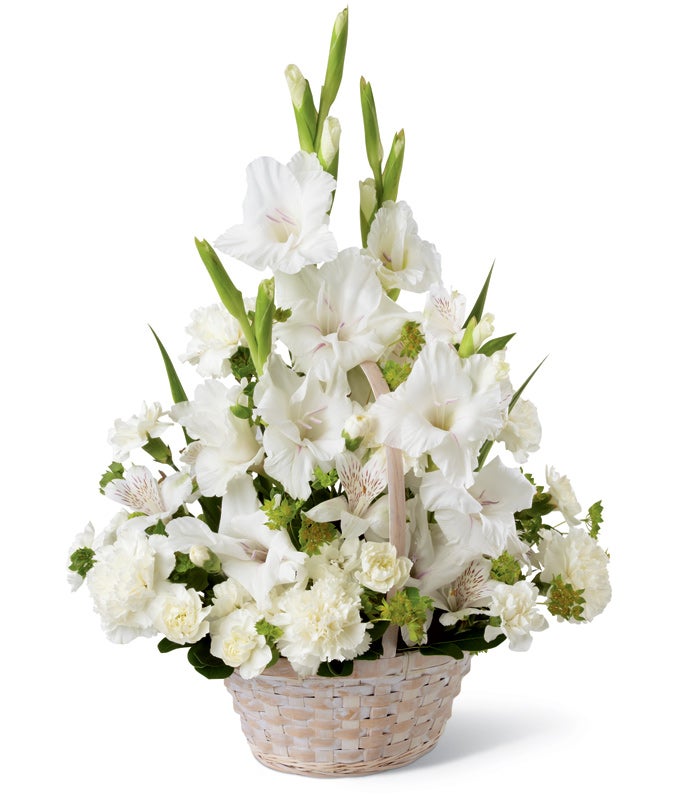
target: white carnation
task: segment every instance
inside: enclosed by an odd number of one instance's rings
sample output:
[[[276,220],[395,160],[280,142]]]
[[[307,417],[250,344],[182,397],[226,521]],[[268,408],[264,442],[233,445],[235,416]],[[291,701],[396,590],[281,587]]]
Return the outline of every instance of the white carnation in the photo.
[[[169,640],[180,645],[196,642],[208,633],[209,627],[207,619],[210,608],[203,607],[199,594],[193,589],[187,589],[184,585],[167,583],[162,586],[151,608],[154,627]]]
[[[580,527],[573,527],[567,535],[562,535],[556,532],[546,532],[539,545],[539,558],[543,568],[540,577],[542,581],[549,584],[557,576],[576,590],[583,590],[582,596],[585,600],[583,616],[588,622],[602,612],[611,599],[611,589],[607,567],[609,559],[604,550]]]
[[[211,621],[227,616],[232,612],[248,603],[253,601],[252,597],[242,585],[232,577],[226,581],[218,584],[213,588],[213,602],[209,617]]]
[[[223,660],[227,665],[238,669],[242,678],[251,678],[260,674],[272,659],[272,653],[264,637],[257,630],[257,624],[263,615],[252,602],[211,623],[211,654]]]
[[[108,440],[113,449],[113,460],[117,462],[124,462],[129,456],[130,452],[143,446],[152,438],[158,437],[172,424],[165,422],[161,422],[160,418],[164,415],[160,403],[155,402],[150,405],[143,402],[139,413],[126,420],[116,419],[113,428],[109,431]]]
[[[367,650],[371,640],[367,630],[371,625],[362,622],[360,613],[361,603],[360,599],[361,589],[358,583],[351,583],[345,577],[329,577],[316,580],[310,589],[291,588],[282,594],[277,605],[277,614],[270,621],[282,629],[283,633],[277,644],[281,652],[289,661],[298,674],[303,676],[315,674],[321,662],[328,661],[353,659]]]
[[[360,584],[376,592],[387,593],[390,589],[402,587],[408,579],[413,562],[407,557],[398,557],[396,547],[390,543],[384,542],[363,542],[361,546],[360,569],[355,575]]]
[[[144,531],[133,527],[124,527],[119,532],[115,542],[98,550],[96,563],[85,578],[93,599],[96,612],[100,614],[104,630],[111,641],[125,643],[139,636],[150,636],[155,633],[151,607],[156,595],[155,590],[156,584],[166,579],[174,566],[174,559],[168,555],[158,554]]]
[[[536,452],[539,448],[542,431],[535,405],[529,400],[519,399],[512,409],[504,426],[496,440],[503,442],[508,450],[512,453],[517,463],[525,463],[528,459],[530,453]]]
[[[500,617],[500,627],[487,625],[484,635],[485,641],[490,642],[501,634],[505,634],[509,642],[510,650],[523,651],[528,650],[532,641],[531,632],[545,630],[548,626],[547,620],[538,611],[536,601],[539,591],[533,583],[522,580],[512,585],[496,582],[491,592],[492,597],[489,613],[490,617]]]
[[[221,303],[193,310],[191,317],[191,323],[186,330],[191,337],[185,354],[180,359],[195,365],[199,374],[203,377],[225,377],[231,372],[229,360],[240,346],[247,346],[239,323],[225,308]]]
[[[561,475],[552,467],[546,467],[546,478],[549,488],[549,492],[553,499],[557,508],[563,515],[567,523],[571,526],[575,526],[579,524],[578,514],[581,512],[581,506],[576,497],[573,489],[569,480],[566,476]]]

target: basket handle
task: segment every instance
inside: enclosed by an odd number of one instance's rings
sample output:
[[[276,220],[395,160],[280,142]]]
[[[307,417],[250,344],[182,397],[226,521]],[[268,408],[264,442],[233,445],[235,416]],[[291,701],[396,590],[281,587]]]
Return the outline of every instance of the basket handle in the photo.
[[[385,446],[387,465],[388,498],[389,510],[389,542],[396,547],[397,556],[405,556],[407,551],[406,546],[406,513],[403,456],[401,450],[389,446]],[[366,361],[360,365],[371,387],[375,398],[391,392],[377,364],[371,361]],[[395,656],[398,637],[398,629],[397,625],[391,625],[383,636],[383,658],[391,658]],[[388,597],[393,596],[395,587],[388,592]]]

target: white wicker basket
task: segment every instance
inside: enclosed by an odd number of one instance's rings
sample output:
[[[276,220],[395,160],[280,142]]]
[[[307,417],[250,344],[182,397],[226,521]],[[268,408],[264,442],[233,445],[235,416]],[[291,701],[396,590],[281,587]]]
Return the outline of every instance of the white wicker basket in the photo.
[[[232,696],[235,710],[240,716],[243,730],[254,756],[265,765],[276,770],[318,777],[365,775],[409,764],[434,748],[451,714],[453,698],[460,692],[462,678],[470,668],[469,655],[460,661],[444,656],[424,656],[417,652],[411,652],[387,659],[356,662],[351,676],[334,678],[315,676],[300,678],[284,659],[254,679],[246,680],[236,673],[224,681]]]

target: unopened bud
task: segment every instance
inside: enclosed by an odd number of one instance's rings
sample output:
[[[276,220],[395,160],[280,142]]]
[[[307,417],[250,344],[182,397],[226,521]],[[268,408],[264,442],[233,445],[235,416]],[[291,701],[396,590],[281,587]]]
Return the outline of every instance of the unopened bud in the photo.
[[[189,554],[190,561],[197,567],[201,568],[209,573],[219,573],[221,570],[221,562],[215,553],[207,547],[203,545],[196,545],[191,547]]]
[[[377,208],[377,197],[375,183],[374,179],[370,178],[359,182],[360,198],[360,210],[361,214],[367,221],[371,220]]]
[[[319,158],[322,165],[327,171],[338,154],[341,129],[340,124],[337,118],[328,116],[324,122],[320,146]]]
[[[306,88],[307,82],[298,67],[291,63],[285,70],[285,75],[290,93],[292,102],[295,109],[298,110],[302,108],[303,101]]]

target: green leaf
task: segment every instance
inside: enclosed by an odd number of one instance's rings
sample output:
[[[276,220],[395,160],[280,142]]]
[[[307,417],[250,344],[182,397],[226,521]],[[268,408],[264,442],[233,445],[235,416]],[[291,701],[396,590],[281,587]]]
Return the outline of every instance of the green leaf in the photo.
[[[159,519],[159,521],[154,525],[145,529],[145,533],[149,536],[154,535],[160,535],[167,536],[167,532],[163,521]]]
[[[247,406],[244,406],[239,404],[235,404],[230,406],[230,412],[238,418],[248,420],[252,418],[252,409]]]
[[[188,398],[178,376],[174,366],[164,346],[153,328],[150,325],[149,327],[158,345],[164,362],[171,391],[172,397],[175,403],[185,402]]]
[[[490,356],[497,352],[506,348],[508,343],[515,335],[515,332],[507,335],[488,340],[483,344],[477,352],[485,355]]]
[[[234,354],[229,358],[232,373],[239,382],[244,378],[248,380],[255,378],[257,374],[253,360],[250,351],[247,347],[240,346]]]
[[[99,483],[100,493],[104,494],[104,490],[106,485],[116,479],[124,479],[124,468],[122,464],[118,462],[112,462],[109,466],[107,471],[101,476]]]
[[[219,528],[221,513],[221,497],[206,497],[204,496],[198,499],[203,512],[202,519],[209,527],[212,531],[217,532]]]
[[[487,277],[480,293],[470,313],[463,326],[465,329],[473,318],[479,323],[482,317],[487,296],[489,286],[495,263],[495,260],[491,267]]]
[[[185,585],[189,589],[193,589],[200,593],[208,589],[209,581],[208,573],[204,569],[197,566],[192,562],[188,554],[181,552],[174,552],[176,562],[173,570],[168,577],[168,581]]]
[[[70,557],[70,564],[67,568],[84,578],[95,564],[96,560],[94,550],[88,547],[81,547],[73,552]]]
[[[157,647],[160,653],[167,653],[179,649],[186,649],[186,645],[177,644],[164,637],[158,642]]]
[[[458,353],[461,358],[466,358],[474,354],[475,350],[474,345],[474,330],[477,325],[477,320],[475,317],[471,317],[467,326],[466,326],[464,334],[459,346]]]
[[[588,516],[584,522],[589,528],[589,533],[592,538],[597,539],[603,518],[603,508],[601,500],[599,500],[588,508]]]
[[[258,351],[256,339],[248,318],[244,303],[242,294],[233,283],[216,253],[207,241],[200,241],[195,238],[195,245],[222,302],[232,316],[238,321],[251,352],[256,368],[258,361]],[[261,369],[257,372],[261,374]]]
[[[319,667],[316,674],[323,677],[345,677],[352,674],[354,665],[353,660],[332,660],[327,662],[322,662]]]
[[[537,366],[527,378],[515,393],[512,398],[509,405],[508,412],[510,412],[515,405],[519,399],[522,393],[526,387],[543,364],[547,358],[547,355]]]
[[[171,450],[165,442],[159,438],[149,438],[146,444],[143,445],[142,449],[154,459],[160,463],[165,464],[173,465]]]
[[[435,644],[423,646],[419,646],[418,650],[424,655],[447,655],[459,660],[464,658],[463,650],[454,642],[444,642]]]
[[[383,173],[383,201],[396,201],[403,164],[405,145],[405,137],[403,129],[395,134],[393,141],[385,166]]]

